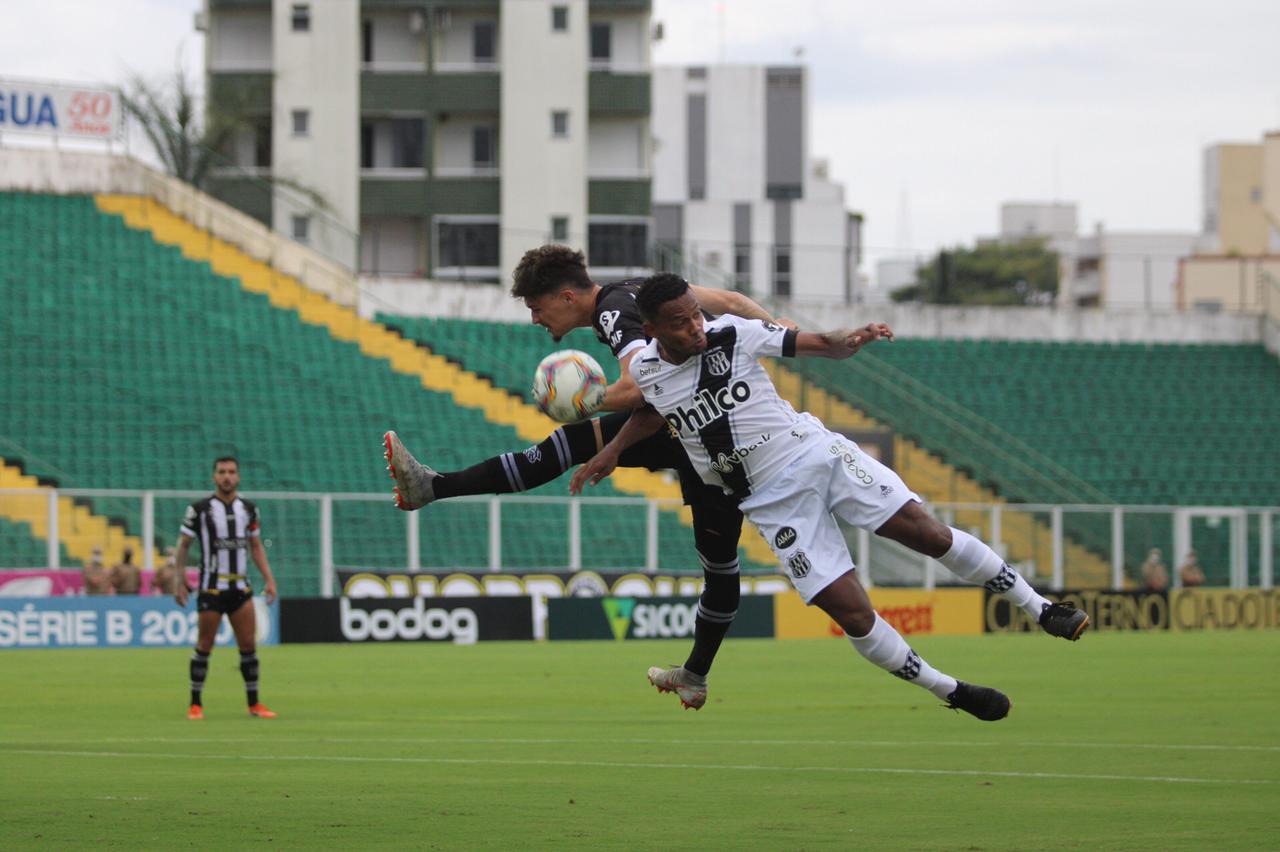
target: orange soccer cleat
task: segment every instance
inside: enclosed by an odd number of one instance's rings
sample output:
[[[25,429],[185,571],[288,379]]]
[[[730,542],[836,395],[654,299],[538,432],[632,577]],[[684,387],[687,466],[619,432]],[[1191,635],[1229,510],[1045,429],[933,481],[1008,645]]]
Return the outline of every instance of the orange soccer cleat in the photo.
[[[204,716],[202,706],[197,704],[191,704],[187,713],[187,719],[193,721],[199,721],[204,719]]]
[[[253,717],[268,719],[274,719],[278,715],[261,703],[257,703],[248,708],[249,715]]]

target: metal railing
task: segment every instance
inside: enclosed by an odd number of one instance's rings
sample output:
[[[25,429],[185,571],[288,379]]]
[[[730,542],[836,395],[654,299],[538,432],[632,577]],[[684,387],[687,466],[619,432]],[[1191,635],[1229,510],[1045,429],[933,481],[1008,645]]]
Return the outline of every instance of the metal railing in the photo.
[[[690,534],[678,567],[660,560],[660,512],[678,507],[678,502],[616,497],[605,498],[514,496],[460,498],[441,502],[421,512],[397,513],[386,494],[287,492],[246,493],[259,507],[263,520],[263,540],[277,574],[293,580],[293,591],[334,595],[337,570],[500,572],[506,570],[570,570],[697,571]],[[1142,563],[1154,547],[1169,555],[1170,588],[1181,585],[1175,566],[1193,549],[1198,551],[1211,585],[1272,588],[1280,538],[1280,507],[1210,507],[1073,504],[933,503],[928,508],[935,516],[988,542],[1038,586],[1052,588],[1123,588],[1143,585]],[[63,568],[61,549],[76,534],[59,515],[59,497],[93,506],[130,507],[114,518],[142,540],[141,568],[154,568],[159,546],[175,542],[185,505],[209,491],[69,489],[0,489],[0,518],[15,520],[41,513],[47,531],[44,566],[13,564],[16,542],[0,537],[0,568]],[[846,532],[851,552],[866,583],[931,587],[960,582],[930,559],[860,529]],[[1109,530],[1100,555],[1096,535],[1090,552],[1106,561],[1110,571],[1101,575],[1068,557],[1082,547],[1080,531],[1100,525]],[[530,563],[529,544],[532,538],[559,543],[547,564]],[[610,512],[610,525],[584,524],[584,515]],[[628,518],[628,531],[616,522]]]

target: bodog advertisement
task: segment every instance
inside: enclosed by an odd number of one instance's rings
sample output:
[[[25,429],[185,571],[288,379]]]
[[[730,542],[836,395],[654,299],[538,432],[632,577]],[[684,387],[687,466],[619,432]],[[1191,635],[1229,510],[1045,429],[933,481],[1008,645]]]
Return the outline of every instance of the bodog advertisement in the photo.
[[[471,574],[458,572],[385,573],[338,570],[338,576],[344,597],[363,599],[386,598],[528,595],[533,601],[534,638],[546,639],[547,603],[549,599],[572,597],[600,598],[608,596],[623,597],[697,597],[701,592],[703,577],[699,574],[653,574],[633,572],[611,572],[581,571]],[[770,595],[791,590],[790,583],[780,575],[742,576],[742,595]]]
[[[445,642],[468,645],[482,640],[533,640],[532,602],[528,596],[511,597],[389,598],[356,600],[347,598],[325,599],[285,599],[281,601],[281,642],[395,642],[412,641]]]
[[[983,632],[982,609],[982,590],[974,588],[916,589],[873,587],[867,591],[872,603],[881,616],[903,635],[976,635]],[[792,592],[776,596],[777,637],[785,638],[843,637],[844,631],[817,607],[806,606],[798,594]]]

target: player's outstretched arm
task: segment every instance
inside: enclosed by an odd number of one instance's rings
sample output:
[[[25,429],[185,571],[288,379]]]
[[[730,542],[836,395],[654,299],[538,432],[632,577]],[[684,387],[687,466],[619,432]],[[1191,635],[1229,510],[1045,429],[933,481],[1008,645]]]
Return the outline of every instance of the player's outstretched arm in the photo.
[[[797,332],[795,355],[844,359],[856,354],[864,345],[883,339],[892,342],[894,338],[892,330],[885,323],[870,323],[858,329],[842,329],[823,333]]]
[[[652,435],[665,425],[665,419],[657,411],[646,405],[636,410],[610,442],[604,446],[600,452],[586,463],[578,467],[570,480],[570,492],[574,495],[580,494],[587,482],[594,486],[600,481],[610,475],[617,466],[621,455],[625,450],[642,440]]]

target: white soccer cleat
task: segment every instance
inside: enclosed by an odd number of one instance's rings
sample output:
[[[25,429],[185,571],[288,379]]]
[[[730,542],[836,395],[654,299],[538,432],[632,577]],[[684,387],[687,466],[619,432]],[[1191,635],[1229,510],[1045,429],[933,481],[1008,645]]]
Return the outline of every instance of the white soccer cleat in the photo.
[[[687,671],[681,666],[664,669],[656,666],[649,668],[647,675],[649,681],[660,693],[675,692],[684,708],[698,710],[705,704],[707,697],[707,686],[704,678]]]
[[[416,510],[435,500],[433,481],[440,475],[429,467],[421,464],[407,451],[394,431],[388,431],[384,436],[385,456],[391,477],[397,483],[393,490],[397,507],[406,511]]]

